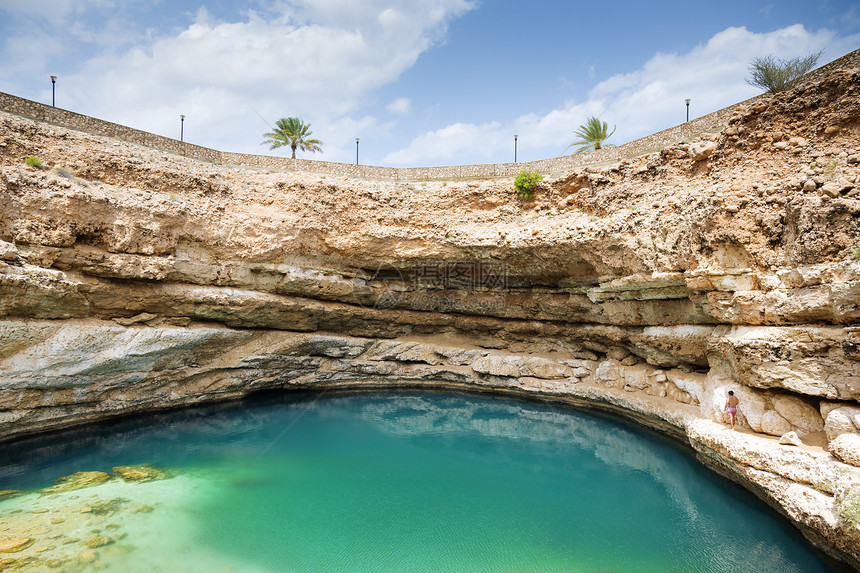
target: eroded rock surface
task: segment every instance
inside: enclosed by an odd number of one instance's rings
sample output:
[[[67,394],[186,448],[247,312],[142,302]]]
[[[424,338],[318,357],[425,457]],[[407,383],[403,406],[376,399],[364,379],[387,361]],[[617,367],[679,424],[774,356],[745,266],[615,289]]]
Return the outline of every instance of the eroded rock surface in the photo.
[[[0,112],[0,440],[132,412],[234,398],[259,389],[424,386],[504,391],[586,402],[632,417],[689,441],[708,465],[744,484],[798,524],[809,539],[857,567],[860,563],[860,537],[851,512],[843,510],[860,480],[860,260],[860,71],[844,70],[738,110],[723,131],[617,163],[549,175],[533,199],[517,198],[511,180],[375,181],[209,164]],[[740,398],[739,432],[728,431],[724,405],[729,389]],[[23,165],[26,156],[38,156],[49,168],[40,170]]]

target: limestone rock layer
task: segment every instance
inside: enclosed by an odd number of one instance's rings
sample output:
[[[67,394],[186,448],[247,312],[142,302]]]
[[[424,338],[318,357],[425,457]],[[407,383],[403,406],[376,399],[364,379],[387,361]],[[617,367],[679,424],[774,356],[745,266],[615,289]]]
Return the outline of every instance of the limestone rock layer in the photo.
[[[439,387],[518,393],[592,405],[626,415],[685,439],[709,466],[748,487],[796,523],[810,540],[853,566],[860,564],[860,506],[860,235],[860,70],[842,70],[737,111],[723,130],[623,161],[547,175],[532,199],[518,199],[510,179],[442,181],[376,181],[207,163],[0,112],[0,439],[146,410],[227,399],[270,388]],[[740,399],[737,431],[728,430],[724,404],[729,389]],[[25,165],[28,156],[41,158],[43,169]]]

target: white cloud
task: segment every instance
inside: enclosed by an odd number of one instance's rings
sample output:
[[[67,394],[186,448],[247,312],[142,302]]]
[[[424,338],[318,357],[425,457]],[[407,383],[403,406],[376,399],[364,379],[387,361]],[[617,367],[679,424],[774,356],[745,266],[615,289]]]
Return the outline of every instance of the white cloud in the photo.
[[[562,155],[573,138],[572,132],[594,114],[618,129],[610,141],[619,144],[677,125],[685,120],[686,108],[684,100],[691,97],[691,119],[709,113],[756,95],[761,91],[746,83],[749,62],[755,57],[773,54],[788,58],[823,49],[828,51],[822,63],[856,49],[858,37],[838,38],[830,31],[809,32],[800,24],[767,33],[755,33],[743,28],[729,28],[715,35],[706,43],[685,54],[656,54],[639,70],[613,76],[595,86],[583,102],[570,101],[544,115],[528,114],[506,121],[478,124],[458,123],[417,136],[403,149],[390,153],[384,160],[385,164],[400,165],[462,163],[465,156],[469,162],[508,161],[511,134],[519,133],[520,160],[532,149],[535,153],[534,159]]]
[[[326,148],[326,159],[338,160],[337,140],[354,141],[355,133],[336,133],[334,129],[380,87],[394,81],[443,35],[447,22],[473,7],[467,0],[417,0],[407,3],[396,0],[371,0],[361,3],[338,0],[296,0],[271,4],[259,12],[249,12],[239,21],[220,21],[201,8],[191,24],[172,34],[162,34],[119,53],[108,51],[84,63],[77,72],[63,75],[63,107],[169,136],[178,130],[178,115],[186,114],[186,140],[227,150],[258,152],[262,133],[269,129],[256,113],[271,123],[284,116],[298,116],[314,124],[314,134],[328,133],[334,143]],[[409,99],[392,103],[396,113],[408,112]],[[63,10],[70,10],[68,1],[54,0]]]
[[[388,104],[386,109],[391,113],[397,115],[408,115],[411,110],[411,100],[407,98],[397,98]]]
[[[436,164],[448,162],[455,162],[458,157],[474,157],[473,161],[479,162],[482,158],[490,162],[491,152],[497,150],[506,135],[502,125],[496,122],[482,124],[456,123],[434,131],[425,133],[414,139],[408,147],[386,156],[382,163],[396,165],[421,165],[429,163]]]
[[[28,38],[17,36],[7,38],[3,47],[3,53],[6,61],[4,66],[9,74],[25,74],[30,70],[43,68],[54,54],[62,49],[62,44],[56,38],[41,31],[36,32]]]
[[[17,0],[0,0],[0,13],[6,13],[11,17],[22,17],[32,19],[39,22],[47,22],[54,26],[66,25],[70,18],[93,9],[105,10],[114,7],[114,1],[110,0],[39,0],[38,2]]]

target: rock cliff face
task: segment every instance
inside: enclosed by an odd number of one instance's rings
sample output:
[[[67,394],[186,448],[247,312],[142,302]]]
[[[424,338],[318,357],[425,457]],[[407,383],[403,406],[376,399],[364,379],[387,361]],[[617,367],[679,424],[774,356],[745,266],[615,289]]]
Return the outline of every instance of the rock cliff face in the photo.
[[[860,120],[860,72],[843,70],[738,111],[722,131],[613,164],[548,175],[532,200],[517,199],[510,179],[427,182],[372,181],[209,164],[0,112],[0,440],[125,413],[233,398],[258,389],[423,386],[510,392],[573,401],[619,412],[690,442],[705,463],[751,489],[798,525],[811,541],[856,567],[860,562],[860,263]],[[740,398],[739,429],[731,432],[723,409],[728,389]],[[27,156],[39,156],[46,169],[25,166]]]

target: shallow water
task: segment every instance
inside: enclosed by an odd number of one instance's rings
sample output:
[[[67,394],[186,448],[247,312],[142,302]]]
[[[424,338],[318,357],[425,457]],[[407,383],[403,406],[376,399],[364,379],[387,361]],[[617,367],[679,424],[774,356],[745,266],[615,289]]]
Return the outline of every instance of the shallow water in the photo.
[[[749,493],[705,470],[689,451],[656,434],[623,421],[568,408],[500,398],[456,394],[455,393],[295,394],[258,396],[241,402],[128,420],[6,445],[0,452],[0,489],[33,489],[50,485],[57,477],[85,470],[111,471],[112,466],[146,463],[170,469],[177,478],[135,485],[118,481],[57,496],[26,496],[0,501],[0,519],[27,516],[61,519],[51,548],[33,556],[34,571],[49,557],[63,561],[66,570],[162,571],[702,571],[813,572],[831,570],[792,527]],[[81,558],[82,544],[91,535],[110,535],[111,543]],[[113,500],[116,511],[97,516],[79,512],[100,500]]]

